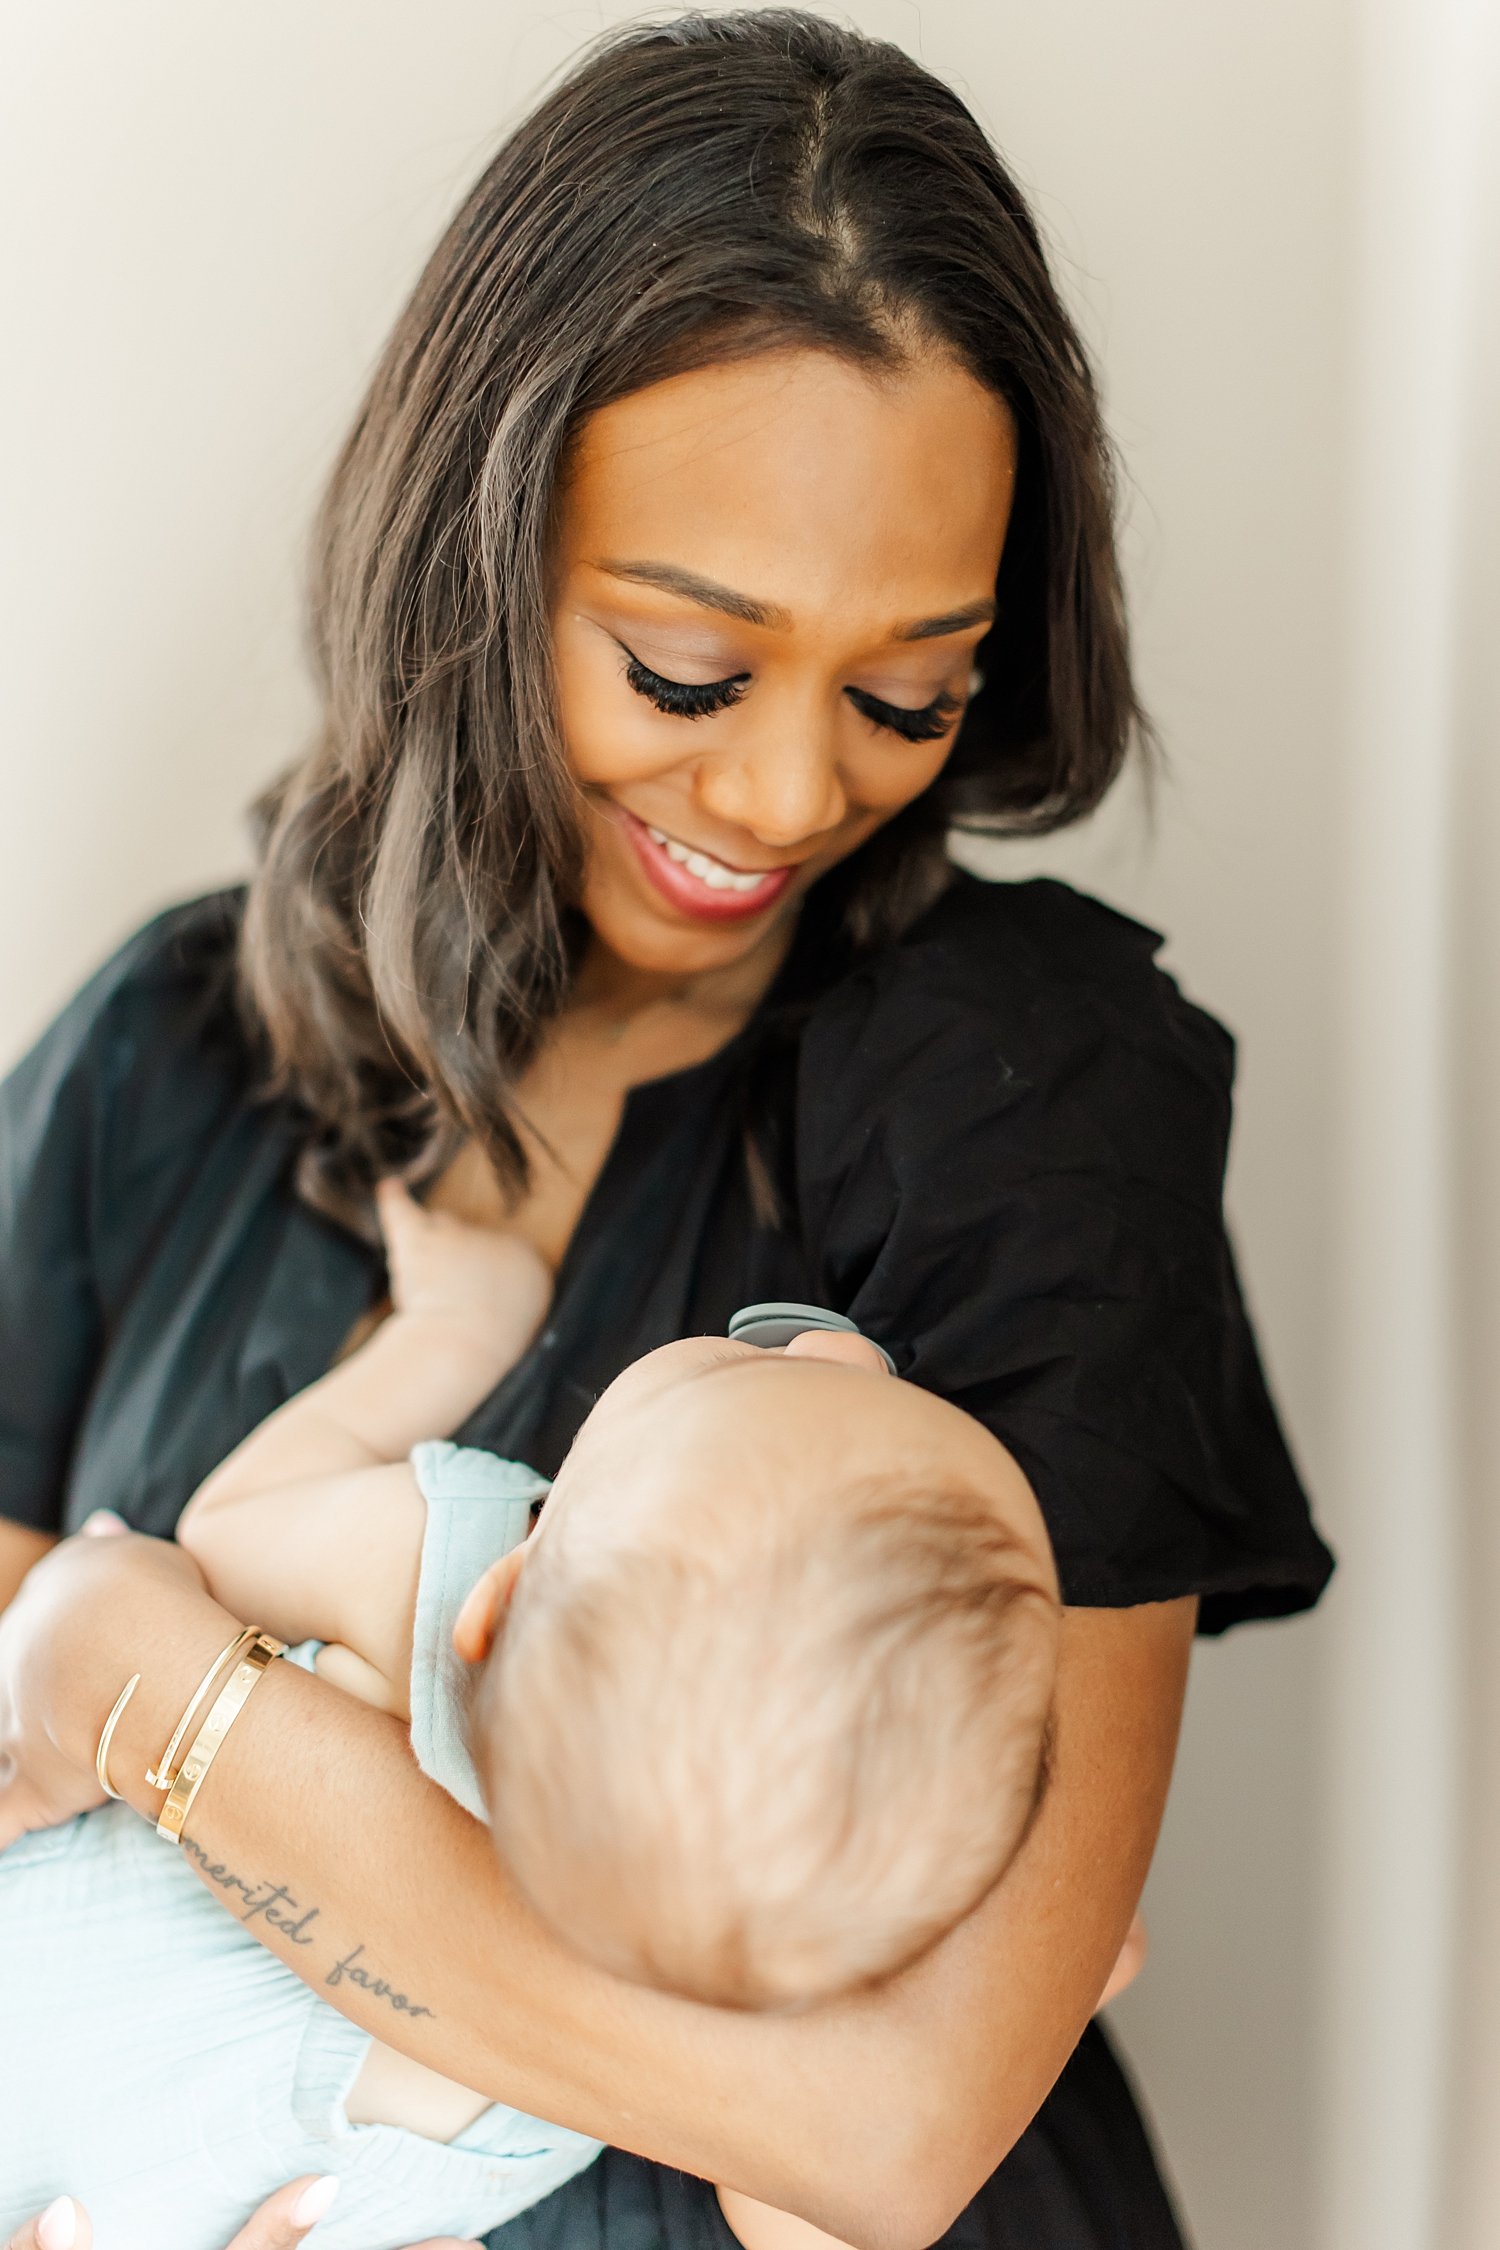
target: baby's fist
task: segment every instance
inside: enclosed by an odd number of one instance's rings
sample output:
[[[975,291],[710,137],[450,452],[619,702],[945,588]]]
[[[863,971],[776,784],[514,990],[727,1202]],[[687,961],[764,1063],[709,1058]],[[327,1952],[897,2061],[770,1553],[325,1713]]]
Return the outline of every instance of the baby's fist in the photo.
[[[532,1338],[545,1316],[552,1297],[552,1275],[537,1251],[519,1235],[463,1222],[450,1214],[425,1208],[393,1177],[377,1183],[376,1202],[386,1248],[392,1307],[399,1314],[456,1324],[489,1341],[505,1341],[517,1354]]]

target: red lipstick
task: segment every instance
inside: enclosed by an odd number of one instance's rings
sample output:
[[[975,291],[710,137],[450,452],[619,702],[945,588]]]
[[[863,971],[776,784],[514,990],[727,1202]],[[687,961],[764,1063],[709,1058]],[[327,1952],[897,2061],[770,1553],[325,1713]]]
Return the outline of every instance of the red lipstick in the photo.
[[[794,866],[759,871],[737,869],[647,824],[618,803],[614,808],[651,885],[672,907],[696,920],[722,922],[745,920],[763,913],[784,893],[797,871]]]

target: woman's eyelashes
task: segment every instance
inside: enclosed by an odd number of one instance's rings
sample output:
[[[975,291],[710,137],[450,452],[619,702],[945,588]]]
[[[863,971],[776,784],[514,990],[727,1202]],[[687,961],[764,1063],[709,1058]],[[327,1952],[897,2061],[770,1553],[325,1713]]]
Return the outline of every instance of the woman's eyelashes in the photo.
[[[748,683],[749,674],[738,674],[722,680],[700,684],[674,681],[651,670],[630,654],[625,674],[631,687],[665,713],[686,718],[697,718],[711,715],[739,701]]]
[[[631,688],[667,715],[692,719],[709,716],[741,701],[751,677],[744,673],[707,683],[682,683],[656,673],[627,651],[626,677]],[[843,691],[853,706],[874,723],[913,743],[930,742],[946,732],[962,708],[962,698],[946,691],[921,708],[893,705],[851,686]]]
[[[932,741],[947,731],[962,708],[962,699],[945,691],[926,705],[915,709],[889,704],[857,688],[849,687],[843,691],[853,705],[875,724],[888,729],[911,743]]]

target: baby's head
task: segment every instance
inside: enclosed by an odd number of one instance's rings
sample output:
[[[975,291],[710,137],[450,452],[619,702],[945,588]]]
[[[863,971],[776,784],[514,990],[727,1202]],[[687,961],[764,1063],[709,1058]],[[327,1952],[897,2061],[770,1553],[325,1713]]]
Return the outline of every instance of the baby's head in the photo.
[[[492,1620],[505,1618],[476,1687],[472,1738],[500,1852],[534,1907],[572,1946],[618,1974],[712,2003],[761,2009],[801,2005],[894,1974],[977,1904],[1016,1853],[1043,1789],[1059,1613],[1046,1530],[1023,1478],[993,1437],[955,1408],[892,1376],[864,1338],[811,1332],[777,1352],[713,1337],[690,1339],[647,1355],[610,1386],[581,1430],[530,1541],[480,1581],[459,1625],[460,1645],[475,1654]]]

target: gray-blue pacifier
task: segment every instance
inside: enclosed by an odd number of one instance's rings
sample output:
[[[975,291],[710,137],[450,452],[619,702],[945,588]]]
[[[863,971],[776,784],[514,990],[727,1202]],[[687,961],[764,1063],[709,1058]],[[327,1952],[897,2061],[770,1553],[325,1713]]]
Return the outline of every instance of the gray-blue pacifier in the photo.
[[[727,1332],[730,1339],[769,1349],[782,1347],[799,1334],[813,1330],[831,1331],[863,1335],[856,1323],[845,1316],[821,1307],[789,1302],[765,1302],[742,1307],[731,1317]],[[897,1372],[891,1354],[872,1339],[866,1338],[881,1355],[891,1373]]]

